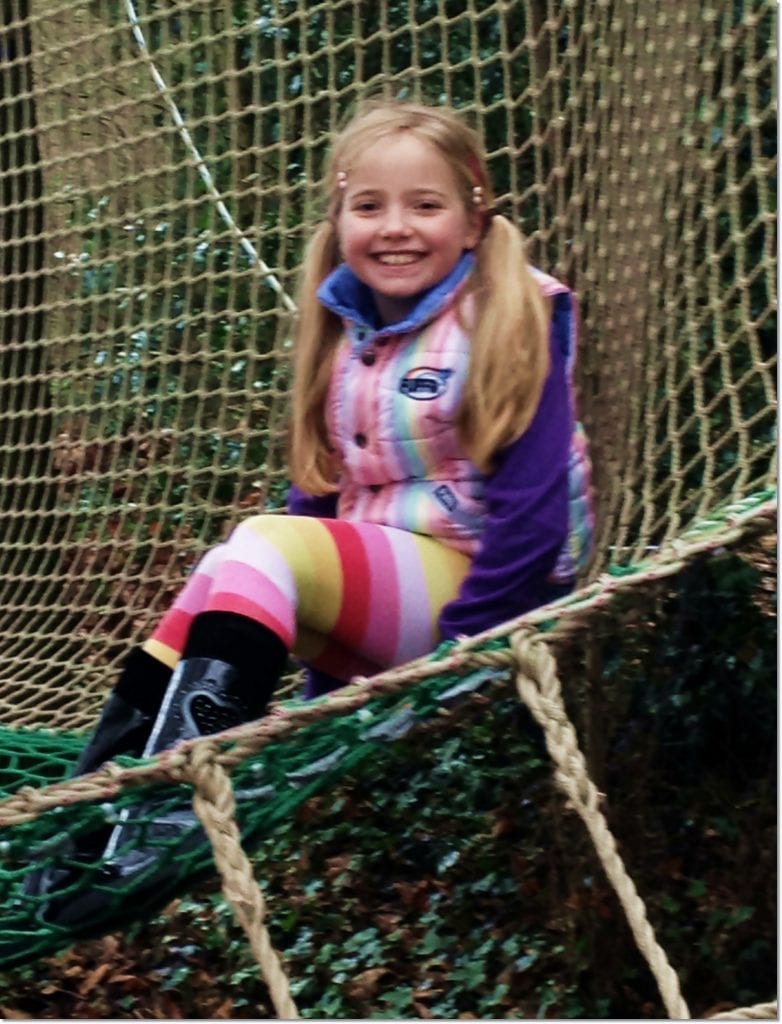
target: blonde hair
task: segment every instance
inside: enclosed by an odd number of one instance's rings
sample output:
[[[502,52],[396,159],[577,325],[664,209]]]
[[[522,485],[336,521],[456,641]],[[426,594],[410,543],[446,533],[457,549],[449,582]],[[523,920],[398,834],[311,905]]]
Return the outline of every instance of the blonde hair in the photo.
[[[336,224],[343,195],[336,176],[349,170],[367,148],[389,135],[407,132],[433,145],[448,162],[469,214],[475,213],[475,186],[481,188],[481,209],[485,219],[483,235],[476,248],[476,268],[462,296],[473,296],[469,371],[456,421],[459,438],[468,457],[483,471],[490,471],[494,454],[522,434],[534,416],[549,366],[549,310],[526,259],[522,235],[510,221],[490,212],[494,200],[479,139],[450,109],[385,100],[369,102],[353,117],[334,142],[325,175],[325,189],[328,200],[327,219],[318,226],[306,252],[298,289],[299,318],[295,336],[292,417],[291,476],[295,484],[313,495],[336,490],[340,468],[338,456],[328,445],[326,405],[334,354],[343,330],[340,319],[316,299],[317,288],[339,262]]]

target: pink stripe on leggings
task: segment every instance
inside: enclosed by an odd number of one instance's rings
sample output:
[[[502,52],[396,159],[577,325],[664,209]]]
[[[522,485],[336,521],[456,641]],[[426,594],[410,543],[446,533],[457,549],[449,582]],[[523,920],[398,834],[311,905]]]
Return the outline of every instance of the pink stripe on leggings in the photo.
[[[358,648],[363,651],[367,658],[378,665],[393,665],[399,643],[400,615],[400,592],[399,569],[387,531],[364,527],[362,523],[357,525],[357,530],[365,548],[370,569],[370,592],[368,596],[369,616],[364,636]]]
[[[230,610],[228,606],[232,599],[240,598],[250,612],[250,616],[262,622],[261,613],[268,615],[282,624],[287,637],[291,640],[295,633],[295,601],[280,589],[276,577],[259,571],[255,568],[235,559],[233,547],[229,550],[232,557],[226,558],[215,577],[204,607],[205,611],[218,610]],[[251,612],[252,607],[257,609],[256,613]]]

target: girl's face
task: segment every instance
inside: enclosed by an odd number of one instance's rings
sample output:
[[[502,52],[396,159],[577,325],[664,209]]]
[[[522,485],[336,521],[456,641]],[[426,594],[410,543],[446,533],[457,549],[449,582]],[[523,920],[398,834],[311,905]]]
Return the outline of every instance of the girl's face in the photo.
[[[466,209],[450,166],[434,145],[406,131],[374,143],[365,150],[348,174],[337,229],[342,256],[355,275],[372,290],[381,320],[386,324],[401,320],[415,305],[419,294],[435,285],[451,271],[465,250],[474,248],[480,236],[478,212]]]

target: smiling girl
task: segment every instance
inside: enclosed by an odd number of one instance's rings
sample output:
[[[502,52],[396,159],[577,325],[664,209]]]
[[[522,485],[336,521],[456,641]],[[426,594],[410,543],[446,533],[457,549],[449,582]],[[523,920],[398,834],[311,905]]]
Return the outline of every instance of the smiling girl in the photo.
[[[302,269],[295,351],[289,516],[255,515],[239,524],[225,543],[208,551],[151,637],[131,654],[76,771],[87,772],[120,753],[152,755],[182,739],[209,734],[262,715],[291,652],[309,667],[305,696],[324,694],[358,674],[366,676],[425,654],[444,639],[483,631],[571,590],[591,543],[588,458],[574,418],[571,376],[577,337],[573,297],[565,286],[528,266],[519,230],[493,210],[492,192],[478,138],[451,110],[383,101],[362,109],[336,139],[326,173],[327,216],[315,231]],[[153,819],[141,841],[130,823],[119,824],[103,849],[119,879],[144,874],[144,890],[155,889],[155,842],[185,828],[181,821],[157,818],[152,803],[141,814]],[[89,900],[57,912],[71,924],[95,907]]]

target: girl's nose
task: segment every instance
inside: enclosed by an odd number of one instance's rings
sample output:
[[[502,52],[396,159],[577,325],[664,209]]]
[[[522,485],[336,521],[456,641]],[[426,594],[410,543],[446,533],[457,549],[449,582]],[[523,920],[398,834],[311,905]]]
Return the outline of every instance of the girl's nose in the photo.
[[[409,233],[409,226],[403,208],[396,206],[390,206],[386,211],[381,230],[383,234],[388,236],[405,235]]]

